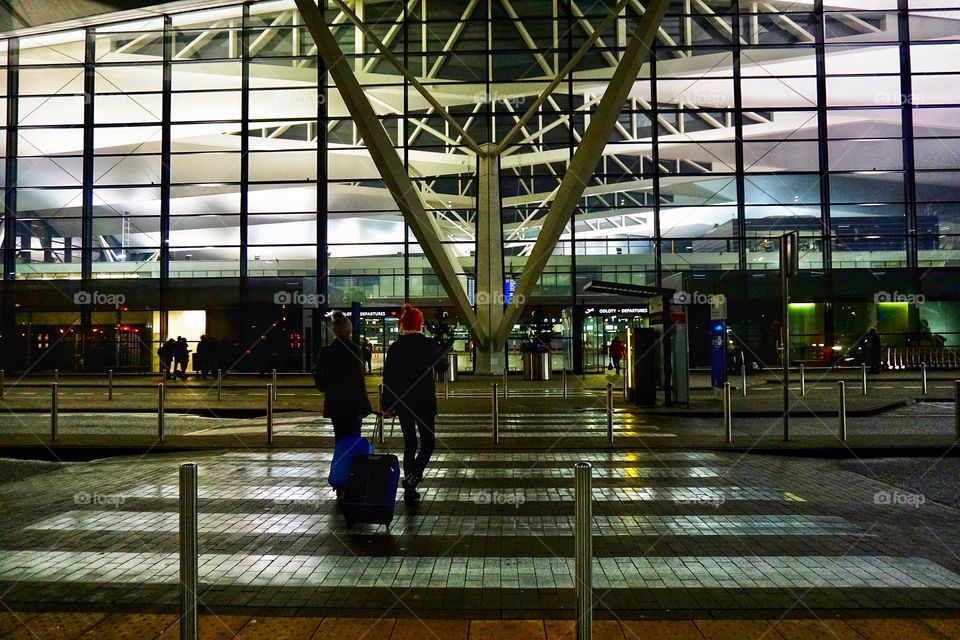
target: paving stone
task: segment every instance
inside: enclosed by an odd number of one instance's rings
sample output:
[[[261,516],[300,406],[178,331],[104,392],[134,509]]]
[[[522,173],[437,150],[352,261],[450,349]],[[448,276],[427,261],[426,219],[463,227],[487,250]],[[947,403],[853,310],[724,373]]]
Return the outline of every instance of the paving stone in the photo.
[[[546,640],[544,622],[540,620],[471,620],[469,640],[502,640],[506,638],[513,640]]]
[[[847,622],[850,627],[865,638],[872,640],[901,640],[909,638],[911,640],[943,640],[944,636],[920,620],[900,619],[852,619]]]
[[[924,619],[923,622],[948,638],[960,638],[960,619],[956,618],[939,618],[937,619]]]
[[[248,616],[216,615],[200,615],[198,621],[198,636],[203,640],[233,640],[244,626],[252,619]],[[163,632],[160,640],[179,640],[181,636],[178,622]]]
[[[46,612],[31,616],[22,626],[15,629],[8,635],[4,636],[5,640],[72,640],[93,627],[107,616],[103,613]]]
[[[165,630],[177,622],[177,617],[173,615],[159,614],[110,614],[87,631],[78,637],[82,640],[145,640],[160,637]]]
[[[250,618],[240,629],[236,636],[237,640],[310,640],[314,635],[321,622],[321,618],[299,617],[282,618],[272,617],[258,617]]]
[[[694,622],[706,640],[756,640],[760,638],[767,640],[782,640],[782,636],[773,628],[772,622],[763,620],[715,620],[699,619]]]
[[[402,618],[397,621],[389,640],[467,640],[470,625],[468,620],[442,620],[411,618]]]
[[[693,621],[686,620],[672,621],[646,620],[622,620],[620,624],[626,640],[703,640],[703,635]]]
[[[774,629],[787,640],[862,640],[862,636],[855,631],[844,620],[826,619],[803,620],[797,619],[786,619],[772,622]]]
[[[320,624],[311,640],[390,640],[396,621],[392,618],[338,618],[325,618]]]

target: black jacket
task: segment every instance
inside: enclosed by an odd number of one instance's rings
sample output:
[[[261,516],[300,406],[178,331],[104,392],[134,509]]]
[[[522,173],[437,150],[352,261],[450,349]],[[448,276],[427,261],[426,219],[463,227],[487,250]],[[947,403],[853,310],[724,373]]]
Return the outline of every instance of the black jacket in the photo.
[[[336,338],[330,344],[322,348],[319,358],[323,368],[324,386],[324,401],[323,416],[332,419],[350,419],[369,415],[373,411],[365,388],[363,363],[359,345]]]
[[[436,342],[420,333],[402,334],[388,349],[385,361],[383,375],[383,408],[388,411],[410,413],[416,416],[431,417],[437,415],[436,390],[434,372],[445,372],[448,366],[445,355]]]

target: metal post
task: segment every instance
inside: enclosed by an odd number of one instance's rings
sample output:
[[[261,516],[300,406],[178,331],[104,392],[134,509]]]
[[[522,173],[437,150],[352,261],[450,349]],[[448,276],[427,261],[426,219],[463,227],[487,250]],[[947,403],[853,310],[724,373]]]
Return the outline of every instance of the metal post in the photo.
[[[567,368],[568,367],[564,366],[562,374],[563,388],[563,398],[568,398],[568,389],[567,372]]]
[[[723,419],[726,438],[726,443],[732,443],[732,405],[731,386],[729,382],[725,382],[723,389]]]
[[[277,381],[277,370],[273,368],[272,373],[272,382],[271,386],[272,392],[272,399],[275,400],[277,399],[277,392],[278,388]]]
[[[53,374],[53,381],[58,383],[59,379],[59,371],[58,369],[54,369]]]
[[[217,399],[222,401],[222,370],[218,368],[217,373]]]
[[[955,394],[954,398],[955,404],[955,431],[957,440],[960,440],[960,380],[955,380]]]
[[[607,435],[608,443],[612,444],[614,439],[613,422],[613,384],[608,381],[607,386],[606,408],[607,412],[606,419],[607,417]]]
[[[492,422],[493,440],[494,444],[499,444],[499,400],[497,384],[493,382],[492,387]]]
[[[847,423],[846,410],[845,389],[845,385],[844,381],[838,381],[838,405],[839,427],[839,435],[841,442],[847,442]]]
[[[108,372],[108,400],[113,400],[113,371],[111,368]]]
[[[267,393],[266,404],[266,419],[267,441],[268,445],[273,443],[273,405],[275,388],[272,384],[268,384],[266,389]]]
[[[378,432],[376,435],[378,444],[382,445],[384,442],[384,432],[385,426],[384,422],[385,420],[382,415],[383,407],[383,384],[379,383],[377,389],[377,411],[381,412]]]
[[[5,385],[5,371],[0,369],[0,400],[4,399],[4,395],[5,391],[4,389]]]
[[[444,376],[444,399],[449,399],[449,378],[446,376]]]
[[[742,362],[741,367],[741,376],[742,396],[747,398],[747,373],[746,364]]]
[[[590,464],[581,462],[575,465],[575,581],[576,603],[576,640],[590,640],[592,636],[592,558],[592,472]]]
[[[54,381],[51,385],[51,440],[56,441],[58,437],[58,383]]]
[[[927,366],[926,362],[922,362],[921,365],[922,387],[922,392],[925,396],[928,392],[927,373]]]
[[[198,498],[197,466],[194,462],[180,465],[179,484],[179,496],[180,502],[179,525],[180,595],[180,639],[185,640],[197,640],[198,636],[197,598],[198,584]]]
[[[801,396],[804,396],[806,393],[805,370],[805,366],[801,363],[799,366],[800,384]]]
[[[503,375],[503,397],[506,399],[508,396],[508,365],[509,364],[505,363]]]
[[[628,378],[626,374],[626,369],[624,369],[623,382],[623,397],[625,401],[629,401],[629,393]]]
[[[165,435],[164,433],[165,409],[165,387],[164,383],[158,383],[157,390],[157,400],[158,404],[157,415],[158,439],[163,444]]]
[[[861,364],[861,385],[862,395],[866,396],[868,387],[867,382],[867,368],[866,364]]]

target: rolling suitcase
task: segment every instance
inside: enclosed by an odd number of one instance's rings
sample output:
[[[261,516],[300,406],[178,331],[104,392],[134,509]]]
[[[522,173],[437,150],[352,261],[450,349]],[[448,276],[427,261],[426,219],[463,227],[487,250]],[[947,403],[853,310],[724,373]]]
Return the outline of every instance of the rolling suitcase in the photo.
[[[337,489],[344,489],[347,484],[353,460],[357,455],[374,453],[374,447],[368,440],[359,436],[349,436],[342,439],[336,443],[328,479],[329,484]]]
[[[389,527],[393,519],[400,476],[400,466],[397,456],[389,454],[362,454],[354,456],[341,506],[348,528],[355,523],[382,524]]]

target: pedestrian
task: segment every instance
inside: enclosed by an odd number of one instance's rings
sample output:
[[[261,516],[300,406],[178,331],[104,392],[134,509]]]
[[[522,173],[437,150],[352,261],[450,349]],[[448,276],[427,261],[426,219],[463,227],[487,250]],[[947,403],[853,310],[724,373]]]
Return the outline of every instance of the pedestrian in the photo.
[[[193,358],[194,371],[199,375],[206,379],[205,370],[205,362],[207,355],[207,335],[201,335],[198,342]]]
[[[171,338],[162,343],[157,352],[160,359],[161,366],[163,370],[165,380],[173,379],[173,373],[171,372],[171,368],[176,350],[176,342]]]
[[[396,415],[399,419],[404,441],[403,472],[404,501],[414,505],[421,499],[416,487],[422,482],[425,469],[435,448],[435,420],[437,413],[436,391],[434,373],[444,373],[447,367],[447,360],[438,344],[423,334],[424,317],[421,311],[406,303],[401,310],[399,322],[400,336],[388,349],[384,363],[382,409],[385,419]]]
[[[186,339],[179,335],[175,343],[174,358],[175,365],[174,370],[175,375],[186,379],[187,375],[187,366],[188,366],[190,350]]]
[[[371,342],[368,338],[364,338],[362,346],[363,361],[366,367],[366,373],[372,373],[372,368],[373,346]]]
[[[365,375],[359,346],[352,341],[352,322],[341,312],[337,311],[331,316],[334,339],[320,351],[317,360],[321,378],[320,382],[324,392],[323,416],[330,419],[333,425],[335,443],[346,436],[360,436],[362,418],[373,412],[364,382]]]
[[[622,361],[626,355],[626,348],[619,336],[615,336],[611,342],[609,348],[609,354],[617,376],[619,376],[621,372],[621,365]]]
[[[880,337],[875,328],[871,328],[865,337],[865,350],[867,359],[872,373],[880,373],[881,361],[882,343]]]
[[[204,368],[203,373],[205,379],[208,376],[214,376],[219,366],[219,360],[220,344],[216,339],[207,336],[207,350],[203,360],[203,364]]]

